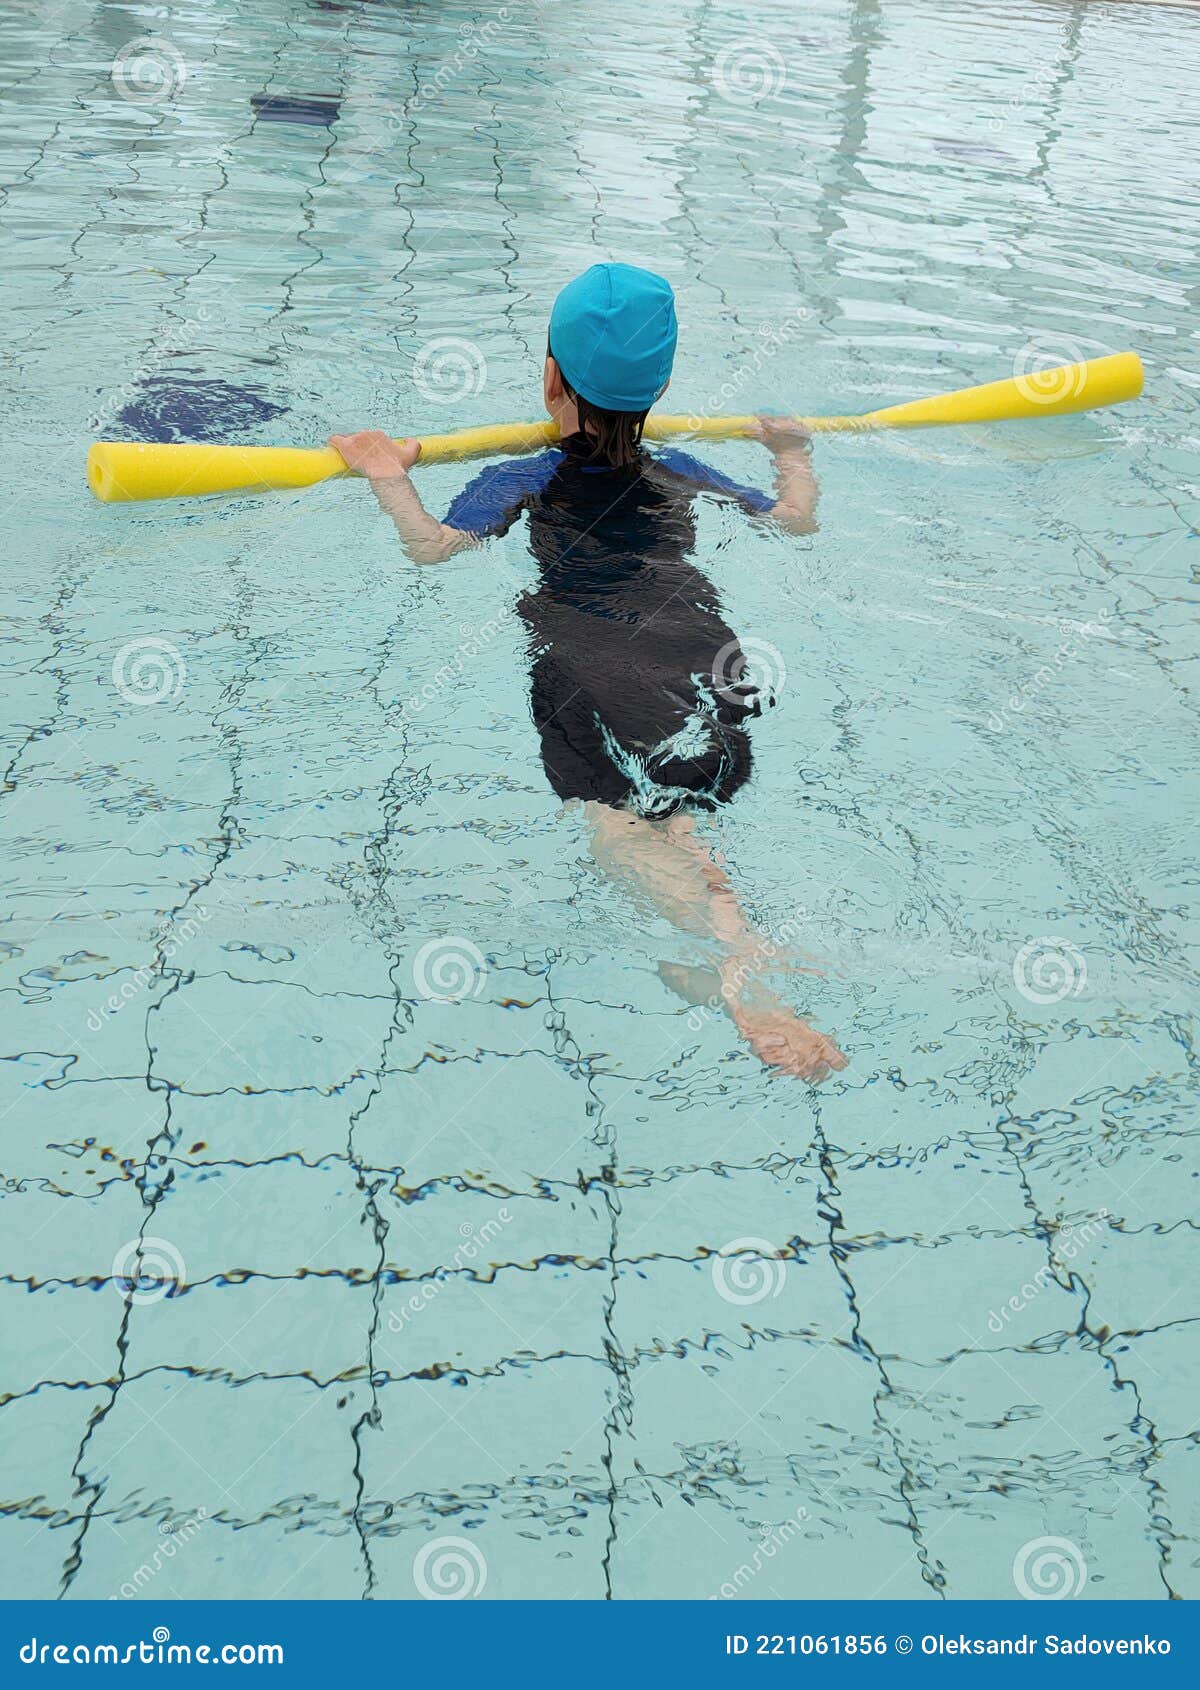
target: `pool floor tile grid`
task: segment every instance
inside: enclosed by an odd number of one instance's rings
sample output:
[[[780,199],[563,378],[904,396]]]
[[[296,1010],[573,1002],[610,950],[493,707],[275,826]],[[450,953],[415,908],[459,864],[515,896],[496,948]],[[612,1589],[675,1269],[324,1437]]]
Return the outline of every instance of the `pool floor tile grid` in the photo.
[[[28,551],[7,589],[6,670],[22,700],[6,731],[13,955],[3,996],[19,1035],[5,1046],[4,1567],[15,1594],[413,1596],[421,1548],[450,1535],[485,1557],[485,1595],[986,1594],[1011,1588],[1013,1555],[1046,1535],[1078,1544],[1092,1595],[1192,1594],[1196,1517],[1191,1333],[1194,933],[1186,918],[1192,605],[1184,564],[1196,515],[1177,423],[1194,403],[1179,334],[1196,229],[1177,193],[1166,61],[1187,75],[1191,22],[1102,7],[1005,10],[1013,63],[1041,69],[993,84],[968,70],[978,25],[951,8],[832,2],[806,13],[803,59],[763,111],[714,84],[731,20],[687,5],[673,27],[642,19],[602,42],[584,13],[523,17],[484,40],[476,8],[446,5],[433,17],[273,6],[253,26],[236,5],[177,25],[188,79],[166,105],[119,100],[110,67],[143,22],[122,8],[70,5],[6,32],[21,98],[0,211],[19,242],[10,393],[16,483],[75,477],[87,434],[158,422],[208,377],[286,408],[257,437],[319,438],[329,424],[395,415],[423,343],[463,334],[484,353],[484,381],[419,420],[449,427],[533,408],[547,279],[627,248],[670,260],[691,310],[676,382],[680,395],[717,393],[800,301],[804,331],[757,365],[757,394],[784,409],[800,389],[851,408],[1004,370],[1026,339],[1070,357],[1134,342],[1151,365],[1154,408],[1127,438],[1119,419],[1055,436],[849,445],[826,461],[826,537],[805,555],[809,631],[787,651],[814,734],[802,746],[764,723],[757,788],[728,829],[727,854],[766,929],[804,905],[841,966],[821,1005],[856,1061],[819,1102],[764,1078],[717,1017],[695,1022],[657,977],[671,940],[595,890],[582,830],[547,803],[515,680],[520,647],[510,623],[424,710],[399,709],[419,679],[507,605],[526,565],[510,538],[486,587],[403,577],[375,520],[334,486],[276,501],[79,514],[74,488],[21,508]],[[1016,932],[1071,933],[1090,963],[1089,994],[1038,1009],[1004,983]],[[189,669],[176,705],[132,714],[110,685],[114,652],[145,629],[166,633]],[[481,995],[443,1006],[412,987],[421,943],[456,931],[485,955]],[[1136,171],[1095,119],[1116,52],[1147,110]],[[766,541],[738,589],[740,615],[782,641],[776,573],[792,555]],[[333,130],[266,120],[250,101],[304,92],[339,102]],[[1114,251],[1105,202],[1155,256],[1145,267]],[[1087,683],[1053,666],[1064,619],[1075,627]],[[779,1292],[739,1305],[726,1292],[765,1269]],[[1037,732],[1005,701],[1032,680]],[[127,1303],[113,1279],[132,1264],[151,1276]],[[761,1262],[716,1253],[746,1237],[774,1252]],[[802,850],[777,823],[781,795],[804,824]],[[744,544],[705,514],[705,551]],[[1080,829],[1072,808],[1095,792],[1110,808]],[[653,104],[635,96],[648,62],[661,66]],[[774,44],[766,9],[736,29]],[[466,21],[480,51],[455,64]],[[948,30],[965,53],[928,54]]]

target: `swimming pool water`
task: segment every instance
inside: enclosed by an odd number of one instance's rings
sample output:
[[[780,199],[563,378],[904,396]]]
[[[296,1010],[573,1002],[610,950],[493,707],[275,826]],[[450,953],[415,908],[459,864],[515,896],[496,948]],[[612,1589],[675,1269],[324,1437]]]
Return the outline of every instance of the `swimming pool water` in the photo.
[[[5,325],[4,820],[0,1564],[6,1596],[504,1597],[1197,1595],[1195,693],[1197,207],[1188,172],[1200,15],[1181,6],[928,0],[565,5],[196,4],[3,4]],[[820,1091],[763,1071],[726,1022],[673,996],[658,966],[691,959],[673,932],[595,870],[581,818],[560,812],[541,773],[514,600],[533,575],[521,534],[418,573],[363,488],[107,508],[86,496],[82,458],[92,436],[319,442],[335,427],[423,432],[537,415],[548,301],[566,278],[600,257],[653,264],[677,287],[682,331],[671,409],[851,411],[1131,345],[1145,357],[1147,397],[1128,409],[1059,421],[818,443],[823,530],[798,542],[705,507],[698,555],[781,702],[755,729],[756,777],[713,831],[763,939],[820,959],[785,988],[852,1058]],[[761,483],[766,454],[745,443],[708,449],[726,472]],[[417,472],[439,512],[468,471]]]

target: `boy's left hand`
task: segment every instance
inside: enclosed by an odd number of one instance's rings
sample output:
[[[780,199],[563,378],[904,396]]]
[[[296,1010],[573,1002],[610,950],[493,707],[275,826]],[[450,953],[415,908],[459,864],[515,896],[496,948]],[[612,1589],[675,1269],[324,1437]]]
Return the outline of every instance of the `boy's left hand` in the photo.
[[[754,425],[748,432],[752,438],[758,439],[774,453],[812,452],[812,433],[799,419],[783,416],[758,416]]]
[[[380,430],[368,430],[349,434],[331,435],[327,444],[341,455],[349,469],[370,479],[384,479],[406,474],[419,458],[421,450],[420,440],[412,437],[397,442]]]

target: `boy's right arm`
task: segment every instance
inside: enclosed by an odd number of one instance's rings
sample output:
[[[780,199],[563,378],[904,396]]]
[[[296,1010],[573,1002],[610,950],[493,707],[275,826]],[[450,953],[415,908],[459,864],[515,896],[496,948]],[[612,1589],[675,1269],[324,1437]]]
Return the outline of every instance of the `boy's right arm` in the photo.
[[[350,469],[367,478],[382,509],[393,519],[407,557],[417,565],[444,561],[461,550],[479,545],[479,537],[439,522],[425,510],[407,472],[420,456],[420,443],[414,437],[397,442],[379,430],[331,436],[328,444],[341,455]]]

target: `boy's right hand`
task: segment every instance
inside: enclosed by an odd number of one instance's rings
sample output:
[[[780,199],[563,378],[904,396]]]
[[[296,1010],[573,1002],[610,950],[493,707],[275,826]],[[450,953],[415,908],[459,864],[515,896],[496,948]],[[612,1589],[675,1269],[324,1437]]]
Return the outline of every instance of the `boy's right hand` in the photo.
[[[380,430],[367,430],[349,434],[331,435],[327,444],[340,454],[350,470],[373,480],[405,475],[418,460],[421,450],[420,441],[413,436],[397,442]]]

